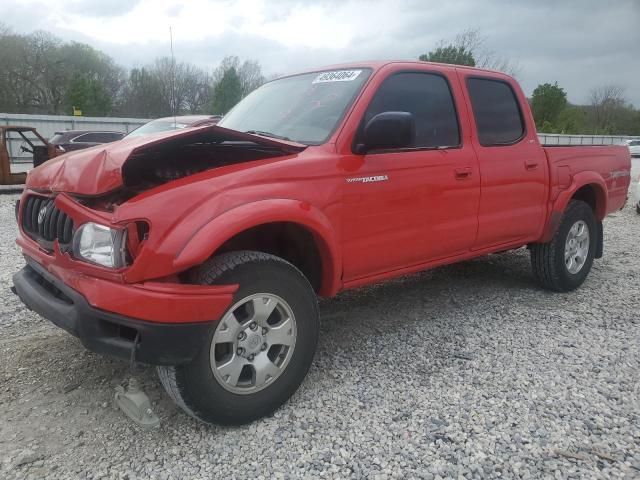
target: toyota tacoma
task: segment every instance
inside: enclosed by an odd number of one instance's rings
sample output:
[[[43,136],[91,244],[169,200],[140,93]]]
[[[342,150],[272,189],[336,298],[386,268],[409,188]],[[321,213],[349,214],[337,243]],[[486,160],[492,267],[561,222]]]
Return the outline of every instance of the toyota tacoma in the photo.
[[[534,276],[543,288],[568,293],[583,284],[595,260],[603,255],[603,218],[625,205],[630,179],[630,154],[626,146],[541,146],[527,100],[515,79],[501,73],[472,68],[421,62],[369,62],[329,67],[272,80],[245,98],[217,124],[142,136],[63,155],[31,171],[17,208],[19,244],[27,263],[13,278],[15,291],[28,307],[79,338],[88,350],[157,366],[159,377],[168,394],[185,412],[206,422],[236,424],[250,421],[274,411],[297,390],[312,363],[319,332],[317,296],[332,297],[341,291],[446,264],[527,246]]]

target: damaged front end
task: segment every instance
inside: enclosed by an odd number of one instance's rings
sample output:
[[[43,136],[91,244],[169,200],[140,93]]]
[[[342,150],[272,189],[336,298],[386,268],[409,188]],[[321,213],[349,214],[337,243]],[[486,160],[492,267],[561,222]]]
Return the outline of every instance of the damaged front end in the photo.
[[[111,203],[132,197],[141,192],[175,180],[209,170],[233,164],[281,157],[298,153],[305,149],[306,145],[236,131],[217,126],[206,126],[185,130],[133,138],[67,154],[48,162],[31,172],[27,181],[27,188],[35,190],[73,194],[85,197],[102,198],[106,207]],[[115,191],[120,192],[113,198]]]
[[[301,145],[275,142],[253,135],[233,133],[230,137],[221,133],[222,127],[212,127],[201,132],[197,135],[185,138],[176,138],[169,141],[137,149],[129,156],[122,169],[123,184],[127,189],[144,190],[178,179],[212,169],[234,164],[273,158],[298,152],[307,147]]]
[[[176,218],[183,218],[177,211],[174,218],[165,214],[176,205],[189,209],[187,199],[212,191],[202,181],[196,189],[162,188],[151,194],[155,199],[149,201],[144,192],[191,175],[205,179],[209,170],[240,163],[287,158],[303,150],[306,146],[239,132],[215,126],[205,126],[187,130],[129,139],[67,154],[47,162],[31,172],[16,213],[21,233],[17,241],[27,259],[28,272],[18,279],[30,288],[40,283],[48,286],[34,298],[63,295],[61,310],[69,309],[66,305],[86,303],[93,308],[145,322],[162,323],[195,323],[212,321],[227,307],[235,290],[235,286],[203,286],[186,284],[172,265],[173,257],[162,252],[163,247],[175,251],[176,245],[167,245],[167,236]],[[44,301],[33,309],[49,310]],[[77,301],[69,300],[75,292],[81,298]],[[20,298],[27,299],[24,288]]]

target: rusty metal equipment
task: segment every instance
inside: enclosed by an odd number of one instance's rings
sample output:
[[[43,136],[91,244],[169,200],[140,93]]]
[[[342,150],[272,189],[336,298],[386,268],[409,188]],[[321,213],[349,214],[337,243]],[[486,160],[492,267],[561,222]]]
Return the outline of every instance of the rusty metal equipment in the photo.
[[[8,185],[25,184],[27,172],[12,172],[11,167],[10,143],[12,138],[12,134],[17,134],[18,138],[22,143],[20,149],[22,153],[28,153],[32,158],[33,166],[35,167],[56,156],[58,152],[55,147],[51,144],[37,132],[35,128],[22,126],[0,126],[0,185]]]

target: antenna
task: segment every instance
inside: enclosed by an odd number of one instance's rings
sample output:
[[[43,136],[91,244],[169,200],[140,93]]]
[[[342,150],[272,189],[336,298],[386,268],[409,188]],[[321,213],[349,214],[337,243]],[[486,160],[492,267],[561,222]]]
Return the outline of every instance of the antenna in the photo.
[[[170,24],[169,28],[170,36],[171,63],[171,101],[172,111],[174,119],[174,127],[177,128],[176,111],[177,109],[175,95],[175,60],[173,46],[173,41],[172,28]]]

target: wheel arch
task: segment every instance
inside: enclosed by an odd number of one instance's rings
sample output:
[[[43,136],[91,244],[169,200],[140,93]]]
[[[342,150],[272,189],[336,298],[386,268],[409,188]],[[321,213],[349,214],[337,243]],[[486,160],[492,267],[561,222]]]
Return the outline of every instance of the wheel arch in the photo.
[[[287,199],[276,199],[249,203],[229,210],[210,221],[192,235],[178,252],[172,262],[176,269],[184,270],[201,264],[215,254],[238,249],[252,249],[280,256],[300,269],[306,276],[319,294],[325,296],[334,296],[341,287],[340,257],[335,234],[330,222],[320,210],[306,202]],[[274,234],[278,235],[275,243]]]
[[[560,193],[553,204],[546,224],[541,242],[549,242],[559,227],[562,216],[570,201],[575,200],[579,200],[583,201],[589,205],[593,211],[599,225],[607,214],[607,189],[604,180],[598,175],[593,172],[582,172],[574,176],[571,186]]]
[[[607,202],[606,187],[596,183],[590,183],[588,184],[584,184],[575,191],[569,200],[581,200],[588,204],[592,209],[597,220],[602,221],[606,215],[606,204]]]

